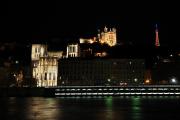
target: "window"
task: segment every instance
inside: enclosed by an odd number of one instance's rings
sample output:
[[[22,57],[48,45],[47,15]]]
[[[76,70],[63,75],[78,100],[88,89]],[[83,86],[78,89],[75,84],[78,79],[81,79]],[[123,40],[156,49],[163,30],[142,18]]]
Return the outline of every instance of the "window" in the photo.
[[[54,59],[54,65],[56,65],[56,59]]]
[[[35,53],[37,53],[37,48],[35,48]]]
[[[75,46],[73,46],[73,52],[75,52]]]
[[[43,65],[43,59],[41,59],[41,65]]]
[[[51,73],[49,73],[49,80],[51,80]]]
[[[70,52],[72,52],[72,46],[70,46],[69,49]]]
[[[41,49],[39,46],[38,51],[40,54],[40,49]]]
[[[49,64],[48,63],[46,57],[45,59],[44,62],[45,60],[45,65]]]
[[[55,80],[55,72],[53,75],[53,80]]]
[[[45,73],[45,77],[44,80],[47,80],[47,73]]]

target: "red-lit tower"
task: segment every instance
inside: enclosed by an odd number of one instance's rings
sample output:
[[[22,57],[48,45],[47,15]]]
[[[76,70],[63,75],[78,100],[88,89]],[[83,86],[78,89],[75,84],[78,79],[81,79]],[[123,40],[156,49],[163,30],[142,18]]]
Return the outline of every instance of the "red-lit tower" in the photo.
[[[155,40],[155,46],[158,47],[160,46],[159,37],[158,33],[159,35],[158,31],[158,27],[156,23],[155,35],[156,33]]]

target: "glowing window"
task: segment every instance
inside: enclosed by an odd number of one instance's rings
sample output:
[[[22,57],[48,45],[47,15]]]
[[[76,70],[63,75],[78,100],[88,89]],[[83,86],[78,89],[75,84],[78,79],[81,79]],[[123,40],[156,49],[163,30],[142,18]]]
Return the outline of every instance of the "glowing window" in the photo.
[[[38,51],[39,53],[41,48],[39,46]]]
[[[53,80],[55,80],[55,72],[53,75]]]
[[[75,47],[74,45],[72,50],[74,50],[71,52],[75,52]]]
[[[51,73],[49,73],[49,80],[51,80]]]
[[[56,65],[56,59],[54,59],[54,65]]]

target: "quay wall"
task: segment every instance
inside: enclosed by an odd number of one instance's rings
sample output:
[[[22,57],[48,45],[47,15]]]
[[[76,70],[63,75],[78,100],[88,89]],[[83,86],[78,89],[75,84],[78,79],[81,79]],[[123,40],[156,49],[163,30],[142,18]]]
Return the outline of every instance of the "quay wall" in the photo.
[[[75,96],[131,96],[152,95],[173,95],[180,96],[180,86],[127,86],[123,87],[111,86],[70,86],[59,86],[61,87],[47,88],[41,88],[35,87],[31,88],[31,87],[18,88],[14,87],[10,88],[0,88],[0,96],[3,97],[3,96],[6,97],[48,97]]]

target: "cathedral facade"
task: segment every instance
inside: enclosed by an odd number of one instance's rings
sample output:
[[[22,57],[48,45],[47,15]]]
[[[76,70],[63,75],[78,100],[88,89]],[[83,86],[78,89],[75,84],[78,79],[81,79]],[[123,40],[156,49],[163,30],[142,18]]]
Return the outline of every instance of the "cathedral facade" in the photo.
[[[108,28],[105,26],[103,31],[98,30],[98,32],[97,37],[89,38],[90,39],[85,38],[87,39],[81,38],[79,39],[80,43],[81,44],[86,43],[91,44],[97,42],[98,42],[102,44],[106,44],[110,46],[111,47],[116,45],[117,43],[117,41],[116,28]]]
[[[112,47],[113,45],[114,47],[117,43],[116,29],[115,28],[111,28],[108,30],[107,26],[106,28],[105,26],[104,31],[100,32],[99,30],[98,37],[99,42],[103,44],[103,43],[107,44]]]

